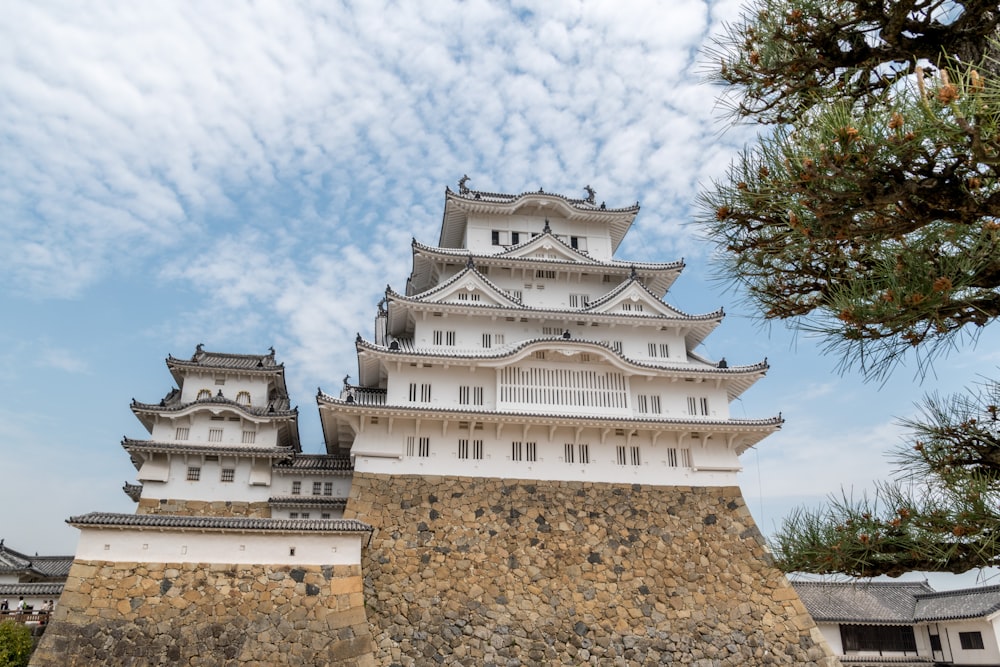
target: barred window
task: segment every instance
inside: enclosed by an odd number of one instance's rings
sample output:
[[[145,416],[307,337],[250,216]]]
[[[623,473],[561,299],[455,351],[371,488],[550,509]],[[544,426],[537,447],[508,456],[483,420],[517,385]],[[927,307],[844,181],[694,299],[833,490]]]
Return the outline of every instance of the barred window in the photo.
[[[225,483],[234,482],[235,476],[235,469],[231,468],[221,468],[220,481]]]
[[[209,433],[208,442],[221,442],[223,438],[223,429],[210,429]]]
[[[187,440],[189,437],[189,427],[177,427],[175,431],[175,440]]]
[[[188,467],[186,477],[187,481],[199,481],[200,479],[201,467]]]
[[[291,495],[301,495],[301,481],[293,481],[292,484]]]

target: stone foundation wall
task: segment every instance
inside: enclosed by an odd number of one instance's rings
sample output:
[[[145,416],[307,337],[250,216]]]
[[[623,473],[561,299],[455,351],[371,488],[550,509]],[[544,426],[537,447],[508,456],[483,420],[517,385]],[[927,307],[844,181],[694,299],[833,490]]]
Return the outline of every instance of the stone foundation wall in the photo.
[[[364,590],[378,665],[629,665],[672,664],[705,666],[787,664],[829,667],[838,664],[786,577],[772,566],[738,488],[651,487],[573,482],[545,482],[466,478],[388,476],[356,473],[345,515],[374,525],[375,533],[363,556]]]
[[[374,666],[372,640],[364,606],[361,572],[359,566],[284,566],[209,564],[163,564],[75,561],[55,613],[30,663],[38,667],[69,667],[99,665],[155,666],[176,664],[208,666],[235,665]]]
[[[161,514],[185,516],[234,516],[258,518],[271,518],[271,510],[268,502],[222,501],[204,501],[173,499],[140,498],[136,511],[137,514]]]

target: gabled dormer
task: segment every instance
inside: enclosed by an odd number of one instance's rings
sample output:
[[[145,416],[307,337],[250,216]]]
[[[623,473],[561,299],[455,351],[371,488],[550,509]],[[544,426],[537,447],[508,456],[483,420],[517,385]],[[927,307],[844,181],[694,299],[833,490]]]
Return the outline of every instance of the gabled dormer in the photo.
[[[571,262],[587,265],[595,265],[600,263],[567,244],[552,234],[546,219],[544,232],[519,245],[507,249],[499,255],[511,259],[524,259]]]
[[[520,302],[512,297],[508,292],[500,288],[478,271],[474,263],[470,257],[465,269],[438,287],[407,298],[428,303],[452,303],[462,305],[488,305],[515,308],[520,307]],[[387,299],[391,291],[387,291]],[[402,295],[394,294],[397,298]]]

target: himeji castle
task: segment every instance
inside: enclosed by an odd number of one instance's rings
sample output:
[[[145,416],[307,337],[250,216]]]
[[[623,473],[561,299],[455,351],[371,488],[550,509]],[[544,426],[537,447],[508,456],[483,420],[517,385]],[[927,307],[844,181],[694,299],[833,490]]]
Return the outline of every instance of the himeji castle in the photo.
[[[640,206],[608,207],[588,185],[580,199],[538,190],[506,195],[469,189],[466,176],[456,192],[446,188],[440,236],[435,245],[412,241],[413,266],[403,288],[388,286],[376,309],[373,331],[355,340],[359,368],[333,390],[317,394],[326,453],[302,454],[298,425],[275,354],[229,354],[197,349],[191,359],[166,359],[177,386],[158,402],[131,404],[150,438],[123,440],[138,474],[124,489],[137,503],[136,514],[92,513],[70,518],[82,535],[61,601],[32,663],[38,665],[130,664],[499,665],[571,664],[836,665],[836,661],[794,590],[771,562],[736,482],[742,453],[782,426],[781,416],[733,419],[728,406],[767,372],[766,360],[742,365],[704,357],[696,348],[723,320],[723,311],[687,314],[669,304],[668,292],[684,262],[633,262],[615,256]]]

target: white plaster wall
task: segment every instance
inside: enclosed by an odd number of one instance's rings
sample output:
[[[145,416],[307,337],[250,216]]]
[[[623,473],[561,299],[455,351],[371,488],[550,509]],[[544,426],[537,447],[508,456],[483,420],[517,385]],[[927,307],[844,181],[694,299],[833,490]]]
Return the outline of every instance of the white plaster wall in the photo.
[[[963,665],[1000,665],[1000,650],[998,646],[996,634],[991,624],[984,621],[967,621],[942,623],[942,634],[947,633],[947,639],[942,635],[942,643],[950,645],[954,662]],[[959,633],[977,631],[982,634],[984,649],[980,650],[962,650]]]
[[[331,497],[344,498],[350,494],[351,476],[331,476],[300,474],[283,473],[272,476],[271,496],[292,496],[293,482],[297,481],[301,482],[301,496],[306,497],[314,496],[312,490],[314,482],[318,482],[322,485],[327,482],[332,483],[333,488]],[[324,497],[322,491],[317,497]]]
[[[354,565],[360,563],[363,535],[349,535],[325,533],[305,534],[274,532],[226,532],[222,531],[198,532],[191,530],[169,529],[106,528],[83,526],[81,530],[76,556],[77,560],[93,560],[119,562],[261,564],[290,565]]]
[[[548,217],[551,231],[558,236],[570,236],[585,237],[588,254],[601,261],[611,260],[611,246],[609,233],[606,226],[596,223],[571,222],[560,216],[553,210],[548,214],[501,216],[474,214],[469,216],[466,231],[466,247],[479,254],[497,254],[504,251],[503,246],[492,246],[492,231],[496,230],[509,232],[516,231],[521,233],[520,243],[528,240],[535,234],[539,234],[543,232],[545,218]]]
[[[171,456],[168,481],[164,483],[143,480],[143,497],[159,499],[163,498],[208,501],[225,501],[266,502],[273,493],[270,485],[250,485],[251,459],[221,456],[219,461],[208,461],[199,456],[190,456],[176,455]],[[223,467],[235,469],[234,482],[221,482],[221,471]],[[187,470],[189,466],[201,468],[200,479],[196,481],[187,481]]]
[[[196,371],[190,371],[185,375],[181,388],[181,401],[186,402],[196,401],[199,391],[208,390],[214,398],[221,391],[223,396],[231,400],[235,400],[239,392],[246,391],[250,393],[251,405],[261,406],[267,404],[270,383],[266,377],[248,376],[236,376],[223,372],[208,374]],[[217,379],[225,380],[223,385],[216,384]]]
[[[169,413],[158,418],[151,432],[151,439],[160,442],[202,444],[272,447],[276,445],[278,436],[278,426],[264,418],[256,419],[248,418],[240,412],[227,408],[204,406],[193,413],[173,418]],[[209,442],[209,433],[210,429],[223,429],[222,440],[217,442]],[[190,430],[186,440],[176,440],[177,427],[186,427]],[[243,444],[243,431],[252,431],[256,433],[253,444]],[[213,415],[222,419],[212,419]]]
[[[829,646],[831,650],[834,654],[839,656],[843,654],[842,638],[840,633],[839,624],[821,623],[817,623],[817,627]]]
[[[642,432],[630,438],[612,433],[607,434],[602,443],[602,432],[596,429],[585,429],[577,436],[575,429],[557,428],[549,438],[549,428],[513,426],[503,428],[498,435],[495,424],[474,430],[458,428],[455,421],[446,429],[439,423],[423,422],[418,433],[412,421],[396,420],[390,434],[384,424],[371,425],[355,439],[352,449],[356,471],[389,474],[422,474],[613,482],[664,485],[726,486],[735,484],[740,465],[737,455],[720,441],[708,440],[704,449],[696,442],[689,451],[692,461],[710,462],[723,470],[698,471],[682,466],[683,454],[678,452],[678,467],[669,466],[669,449],[684,449],[692,443],[678,443],[675,435],[665,433],[654,444],[650,435]],[[483,460],[458,458],[459,439],[483,440]],[[513,441],[537,443],[537,462],[511,460]],[[430,457],[406,456],[406,441],[409,436],[430,438]],[[579,463],[578,448],[574,452],[574,464],[564,461],[564,446],[568,444],[589,444],[590,463]],[[631,465],[631,446],[640,447],[641,465]],[[620,466],[617,460],[617,446],[625,446],[628,463]],[[419,451],[419,443],[415,442],[415,454]]]

